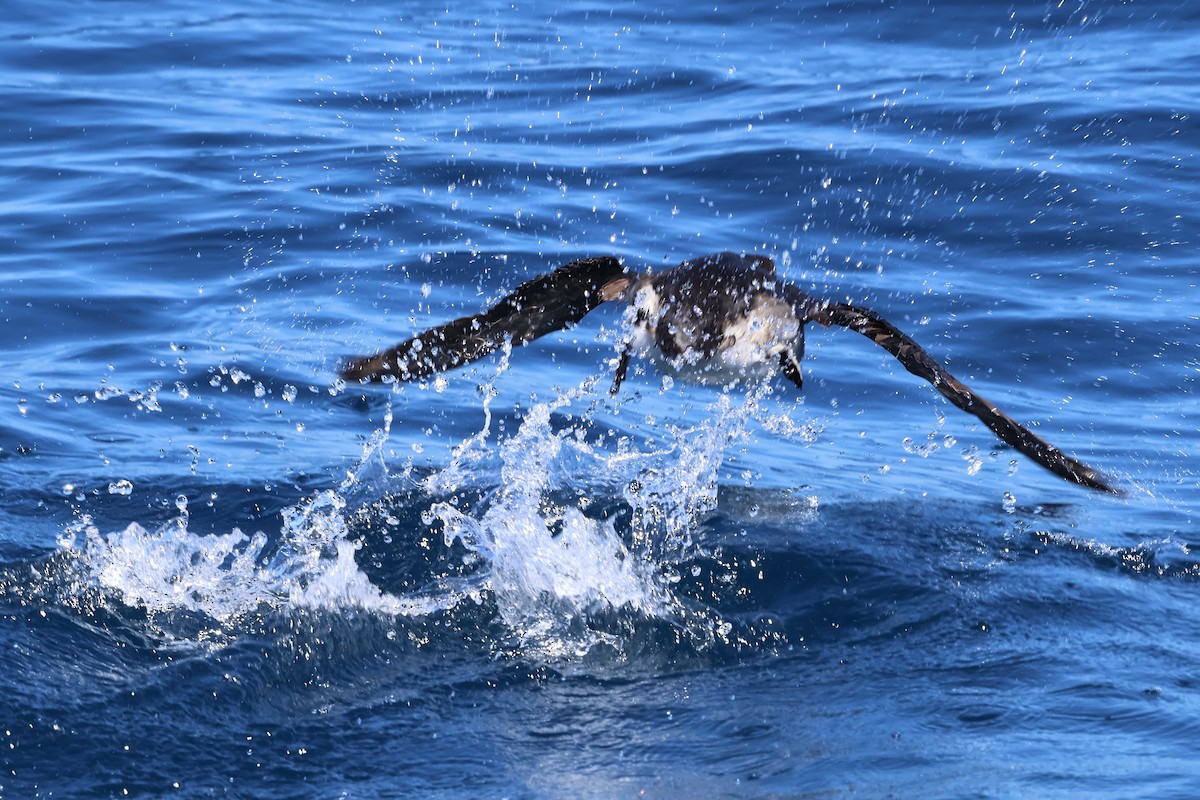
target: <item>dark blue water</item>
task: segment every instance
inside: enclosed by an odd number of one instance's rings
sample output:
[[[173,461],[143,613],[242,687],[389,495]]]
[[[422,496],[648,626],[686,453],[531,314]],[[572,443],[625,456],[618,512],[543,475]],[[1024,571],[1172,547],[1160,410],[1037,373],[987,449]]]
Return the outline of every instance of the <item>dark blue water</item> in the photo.
[[[8,6],[0,33],[0,581],[0,797],[1194,797],[1200,795],[1200,559],[1195,552],[1200,190],[1200,11],[1186,2],[557,4],[288,3],[52,2]],[[338,362],[487,304],[529,277],[586,254],[659,267],[719,249],[768,254],[803,288],[876,307],[1002,408],[1123,485],[1124,499],[1069,486],[1010,451],[862,337],[810,330],[803,397],[784,383],[726,392],[674,384],[641,367],[615,399],[607,395],[622,325],[619,311],[600,310],[577,328],[422,386],[366,388],[338,382]]]

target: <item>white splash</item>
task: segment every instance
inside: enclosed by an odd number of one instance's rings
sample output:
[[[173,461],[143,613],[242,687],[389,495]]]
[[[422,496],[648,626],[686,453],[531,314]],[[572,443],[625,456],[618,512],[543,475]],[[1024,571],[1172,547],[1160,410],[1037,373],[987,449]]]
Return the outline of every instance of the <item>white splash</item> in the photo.
[[[550,657],[581,655],[613,637],[588,624],[595,616],[628,615],[686,625],[684,609],[671,592],[676,565],[703,552],[695,537],[698,520],[716,506],[720,472],[730,445],[747,437],[763,391],[719,395],[701,422],[686,428],[667,426],[658,447],[637,446],[630,437],[598,434],[593,412],[601,402],[593,379],[549,402],[537,403],[525,413],[517,431],[492,441],[490,393],[485,393],[483,429],[456,447],[450,464],[415,486],[410,479],[390,476],[385,456],[391,420],[364,447],[362,458],[341,484],[284,510],[281,530],[274,536],[233,530],[220,536],[191,533],[186,498],[177,499],[179,516],[152,531],[136,523],[105,535],[86,517],[64,537],[63,548],[72,553],[86,584],[152,614],[181,611],[201,614],[227,629],[280,609],[359,609],[378,614],[420,616],[450,611],[463,603],[491,602],[502,625],[521,648]],[[401,484],[406,492],[430,504],[422,522],[440,526],[448,548],[460,544],[471,554],[464,577],[431,581],[425,589],[395,596],[374,585],[355,560],[360,544],[353,524],[379,509]],[[482,501],[462,503],[482,492]]]
[[[179,516],[152,530],[134,522],[116,533],[103,534],[86,514],[66,532],[59,545],[76,556],[76,567],[84,582],[120,599],[124,604],[154,613],[185,611],[199,613],[221,624],[234,624],[250,615],[258,615],[280,608],[356,608],[387,614],[427,615],[445,606],[426,598],[399,598],[379,590],[359,568],[353,556],[358,548],[347,525],[346,498],[370,491],[367,481],[378,487],[389,479],[381,452],[388,432],[380,431],[366,444],[361,462],[336,490],[325,490],[283,512],[284,524],[275,548],[262,531],[249,536],[238,529],[219,535],[200,535],[190,532],[186,497],[176,498]]]
[[[630,610],[654,617],[668,605],[650,565],[625,548],[612,520],[591,519],[575,506],[560,507],[549,496],[558,485],[554,477],[565,463],[580,457],[601,463],[593,448],[571,430],[555,433],[551,427],[551,413],[570,402],[570,396],[537,405],[525,416],[517,433],[500,444],[499,486],[485,511],[477,519],[446,502],[433,505],[428,516],[443,523],[447,545],[457,541],[489,562],[488,581],[503,623],[527,646],[553,644],[552,650],[584,651],[597,640],[594,634],[571,636],[567,632],[587,615],[600,609]],[[440,492],[457,488],[455,481],[462,478],[462,460],[478,461],[478,454],[460,451],[451,466],[426,480],[427,488]]]
[[[479,508],[461,509],[456,502],[436,502],[427,513],[427,523],[440,522],[448,545],[458,542],[486,562],[486,584],[501,619],[525,649],[551,656],[586,653],[593,645],[612,641],[587,623],[597,615],[626,612],[687,627],[687,612],[671,592],[678,563],[705,552],[695,535],[700,518],[717,507],[718,477],[731,444],[749,437],[749,421],[757,416],[763,389],[754,389],[743,398],[723,392],[708,408],[705,420],[689,428],[665,426],[666,442],[658,448],[637,448],[629,438],[593,437],[590,413],[571,414],[571,406],[578,401],[596,402],[593,383],[586,384],[551,401],[537,404],[526,413],[517,432],[493,445],[488,444],[489,425],[457,450],[450,465],[426,479],[423,487],[430,495],[455,497],[461,489],[485,484],[493,489]],[[628,534],[622,536],[612,515],[621,498],[630,518]]]

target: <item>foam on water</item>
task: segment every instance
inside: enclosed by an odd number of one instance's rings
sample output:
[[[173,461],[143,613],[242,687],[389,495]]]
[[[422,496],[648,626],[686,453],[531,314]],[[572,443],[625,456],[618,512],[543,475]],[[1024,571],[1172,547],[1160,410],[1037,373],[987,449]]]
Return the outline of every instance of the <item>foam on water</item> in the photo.
[[[458,541],[488,562],[488,583],[502,620],[526,646],[550,647],[552,656],[568,651],[583,652],[598,640],[593,631],[576,637],[570,633],[591,612],[601,609],[627,610],[650,616],[662,614],[669,604],[650,562],[629,549],[617,532],[613,519],[590,519],[580,507],[559,504],[553,498],[554,491],[564,488],[560,475],[570,461],[586,460],[601,468],[604,461],[578,428],[553,431],[551,414],[569,404],[578,392],[532,407],[515,434],[499,443],[499,485],[481,515],[462,511],[449,502],[435,503],[427,516],[443,525],[448,546]],[[456,492],[466,474],[461,466],[467,461],[482,462],[487,442],[485,434],[470,441],[471,447],[459,451],[450,467],[426,480],[427,489],[437,493]],[[582,506],[590,505],[591,499],[586,493],[579,496]]]
[[[287,558],[269,555],[268,539],[261,531],[250,537],[237,529],[222,535],[198,535],[190,532],[183,516],[152,531],[135,522],[120,531],[103,535],[86,517],[65,537],[63,546],[74,554],[85,586],[93,586],[127,604],[153,613],[179,611],[198,612],[223,625],[234,625],[245,616],[280,608],[332,608],[355,607],[389,613],[419,613],[425,609],[377,590],[354,562],[355,544],[345,538],[345,524],[335,492],[328,492],[292,510],[304,535],[295,541],[307,540],[314,548],[305,552],[292,545]]]
[[[152,615],[182,611],[201,614],[223,627],[235,627],[245,618],[287,608],[355,608],[387,614],[428,614],[442,607],[428,598],[400,598],[379,590],[358,567],[354,555],[358,548],[348,524],[348,500],[360,502],[386,488],[389,477],[381,454],[388,434],[383,429],[366,444],[359,466],[335,489],[327,490],[283,511],[283,526],[274,538],[260,531],[250,536],[236,528],[226,534],[202,535],[189,531],[188,499],[181,495],[176,500],[179,516],[151,530],[136,522],[119,531],[103,534],[87,514],[66,531],[59,544],[73,560],[72,571],[79,579],[78,592],[93,589]]]
[[[447,545],[458,543],[487,562],[486,584],[501,619],[523,648],[551,658],[585,654],[598,644],[622,644],[590,621],[617,613],[661,620],[684,631],[723,630],[727,627],[681,602],[672,591],[678,564],[704,552],[693,536],[700,518],[716,506],[718,476],[731,443],[750,434],[746,421],[754,417],[764,388],[751,391],[739,401],[726,392],[709,406],[705,420],[691,427],[664,426],[669,440],[659,446],[635,445],[631,437],[611,437],[595,431],[595,378],[551,401],[536,404],[523,417],[517,432],[490,445],[490,415],[480,433],[458,448],[450,465],[426,478],[422,486],[429,495],[453,497],[484,480],[493,487],[478,507],[465,510],[452,500],[433,503],[426,515],[427,522],[442,524]],[[583,414],[570,413],[575,404],[587,407]]]
[[[86,515],[63,536],[62,547],[73,560],[80,587],[153,615],[181,612],[203,615],[227,631],[270,612],[292,609],[358,609],[382,615],[420,616],[449,611],[464,602],[490,602],[517,647],[552,659],[583,654],[599,643],[621,644],[588,623],[596,615],[620,614],[690,628],[692,613],[671,594],[677,565],[704,552],[695,538],[699,518],[716,507],[719,472],[731,444],[750,435],[747,421],[755,417],[765,389],[719,395],[702,421],[689,427],[664,426],[668,434],[657,446],[636,446],[630,437],[605,434],[592,415],[600,401],[592,379],[550,401],[537,403],[525,412],[515,433],[492,437],[489,392],[485,392],[483,429],[456,447],[451,463],[418,482],[407,472],[393,476],[386,461],[391,415],[365,446],[361,458],[342,483],[284,510],[280,531],[202,535],[190,531],[187,497],[177,497],[178,517],[151,530],[136,522],[119,531],[103,534]],[[465,575],[434,580],[418,591],[395,594],[379,589],[355,559],[363,537],[355,522],[380,513],[390,497],[399,495],[424,501],[423,523],[441,530],[448,552],[460,545]]]

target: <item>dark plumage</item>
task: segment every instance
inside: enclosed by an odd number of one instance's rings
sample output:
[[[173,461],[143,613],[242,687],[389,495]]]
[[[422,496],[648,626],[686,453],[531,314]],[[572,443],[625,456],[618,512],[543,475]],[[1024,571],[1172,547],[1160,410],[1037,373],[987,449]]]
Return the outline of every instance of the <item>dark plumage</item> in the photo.
[[[725,253],[693,259],[668,270],[639,274],[626,271],[615,257],[579,260],[523,284],[486,311],[438,326],[377,355],[350,360],[341,373],[347,380],[417,380],[477,360],[508,342],[518,346],[576,323],[604,301],[622,300],[632,305],[632,331],[621,352],[611,391],[619,390],[634,351],[685,378],[701,382],[725,384],[735,380],[762,379],[778,371],[798,387],[802,387],[803,327],[808,322],[846,327],[868,337],[899,360],[908,371],[929,382],[957,407],[980,418],[998,437],[1056,475],[1088,488],[1115,494],[1121,493],[1100,474],[1043,440],[956,379],[913,340],[872,310],[844,303],[814,299],[795,286],[778,280],[773,261],[763,256]]]
[[[472,362],[492,352],[509,340],[516,347],[577,322],[603,301],[600,290],[603,284],[624,274],[620,261],[609,256],[573,262],[549,274],[528,281],[483,313],[454,320],[370,357],[352,359],[342,370],[342,377],[351,380],[368,379],[378,381],[389,375],[400,380],[417,380]]]

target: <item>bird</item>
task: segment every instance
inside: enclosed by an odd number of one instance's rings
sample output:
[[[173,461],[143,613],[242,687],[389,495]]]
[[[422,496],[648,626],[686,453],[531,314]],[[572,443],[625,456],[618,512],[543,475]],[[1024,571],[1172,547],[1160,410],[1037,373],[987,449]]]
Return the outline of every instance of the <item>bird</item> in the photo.
[[[803,389],[804,325],[841,326],[867,337],[897,359],[907,371],[927,381],[951,403],[981,420],[998,438],[1064,480],[1105,494],[1124,494],[1108,478],[1044,440],[956,378],[913,339],[870,308],[816,297],[777,277],[774,261],[765,255],[721,252],[687,260],[666,270],[635,272],[611,255],[579,259],[523,283],[486,310],[437,326],[383,351],[345,361],[339,373],[344,380],[362,382],[422,380],[476,361],[508,343],[514,347],[574,325],[603,303],[625,302],[631,324],[617,359],[611,393],[617,395],[634,354],[687,381],[716,386],[765,379],[777,374]]]

